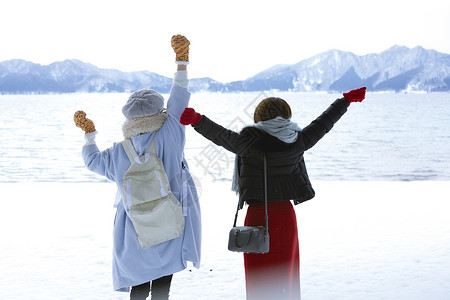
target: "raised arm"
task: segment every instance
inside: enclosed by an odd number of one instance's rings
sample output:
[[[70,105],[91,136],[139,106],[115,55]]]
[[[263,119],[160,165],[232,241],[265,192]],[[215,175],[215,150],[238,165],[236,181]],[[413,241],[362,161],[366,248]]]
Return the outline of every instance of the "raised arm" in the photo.
[[[168,101],[167,106],[167,113],[173,116],[178,120],[184,108],[187,107],[190,98],[190,94],[188,91],[189,80],[187,74],[187,64],[189,64],[189,48],[190,42],[185,36],[181,35],[173,35],[171,41],[171,45],[176,55],[175,62],[177,65],[177,71],[174,75],[174,79],[173,84]]]
[[[227,150],[239,155],[244,155],[250,151],[251,151],[252,146],[257,139],[257,135],[250,131],[245,131],[249,134],[241,134],[225,128],[209,119],[205,116],[198,113],[192,108],[186,108],[180,118],[180,124],[187,125],[191,124],[195,130],[217,145],[223,147]]]
[[[305,150],[307,150],[314,146],[323,136],[331,130],[334,125],[342,116],[346,112],[349,105],[353,102],[361,102],[365,97],[366,88],[362,87],[343,94],[344,97],[336,100],[317,118],[302,130],[302,135],[305,145]]]
[[[90,170],[98,174],[105,176],[109,179],[115,181],[114,176],[114,165],[111,160],[110,149],[100,152],[96,144],[95,139],[97,132],[95,128],[94,122],[86,117],[86,113],[80,110],[75,113],[73,118],[76,126],[82,129],[85,133],[84,137],[85,139],[85,144],[82,150],[82,154],[86,167]]]

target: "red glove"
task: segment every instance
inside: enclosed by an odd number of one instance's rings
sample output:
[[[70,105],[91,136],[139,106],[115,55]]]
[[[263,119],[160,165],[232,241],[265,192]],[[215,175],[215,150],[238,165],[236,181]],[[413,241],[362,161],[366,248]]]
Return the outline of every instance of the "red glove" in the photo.
[[[347,93],[343,93],[344,98],[350,102],[360,102],[364,100],[365,99],[366,87],[361,87],[361,88],[353,90]]]
[[[190,124],[195,125],[199,123],[201,119],[202,115],[198,113],[192,108],[187,108],[189,107],[185,108],[180,118],[180,123],[184,125],[188,125]]]

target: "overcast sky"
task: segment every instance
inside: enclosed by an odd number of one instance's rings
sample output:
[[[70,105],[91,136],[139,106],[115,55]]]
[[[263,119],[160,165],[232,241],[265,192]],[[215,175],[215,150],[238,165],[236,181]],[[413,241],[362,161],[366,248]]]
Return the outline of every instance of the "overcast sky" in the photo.
[[[209,77],[224,82],[245,79],[276,64],[292,64],[333,48],[361,55],[380,52],[394,45],[403,45],[411,48],[419,45],[445,53],[450,53],[450,0],[407,1],[385,0],[374,1],[352,0],[271,1],[235,0],[221,1],[79,0],[13,0],[0,2],[0,61],[18,58],[45,65],[57,61],[68,59],[78,59],[103,68],[111,68],[126,71],[148,70],[166,76],[172,76],[175,69],[173,52],[170,46],[171,35],[179,33],[186,35],[191,42],[189,71],[191,77]]]

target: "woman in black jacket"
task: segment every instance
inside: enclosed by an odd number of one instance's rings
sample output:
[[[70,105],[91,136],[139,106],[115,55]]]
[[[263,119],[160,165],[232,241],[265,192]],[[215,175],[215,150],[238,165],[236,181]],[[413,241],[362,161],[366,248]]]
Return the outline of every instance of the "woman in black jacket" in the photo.
[[[272,97],[262,100],[255,109],[254,116],[255,125],[246,127],[239,133],[228,130],[196,112],[191,108],[186,108],[179,121],[186,126],[190,124],[201,134],[218,145],[236,154],[235,174],[233,178],[233,189],[239,193],[240,207],[245,203],[249,205],[244,225],[250,226],[265,225],[263,158],[265,153],[267,160],[267,183],[270,247],[270,252],[266,254],[244,254],[247,300],[300,299],[299,248],[296,215],[290,200],[297,204],[313,198],[315,194],[310,182],[303,157],[303,153],[312,147],[327,133],[346,111],[351,102],[361,102],[365,97],[366,87],[343,93],[343,97],[333,102],[327,110],[303,129],[290,120],[292,113],[288,103],[280,98]]]

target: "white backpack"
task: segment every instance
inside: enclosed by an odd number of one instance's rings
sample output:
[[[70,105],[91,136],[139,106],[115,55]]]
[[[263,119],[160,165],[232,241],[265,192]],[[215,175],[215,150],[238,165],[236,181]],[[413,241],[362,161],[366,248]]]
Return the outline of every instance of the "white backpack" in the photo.
[[[123,201],[138,237],[138,240],[143,247],[149,247],[175,238],[181,235],[184,228],[184,218],[181,204],[175,197],[171,191],[168,179],[162,161],[156,156],[155,139],[154,137],[144,156],[139,157],[134,148],[129,138],[122,142],[123,147],[131,163],[130,167],[125,174],[123,180],[121,189]]]

